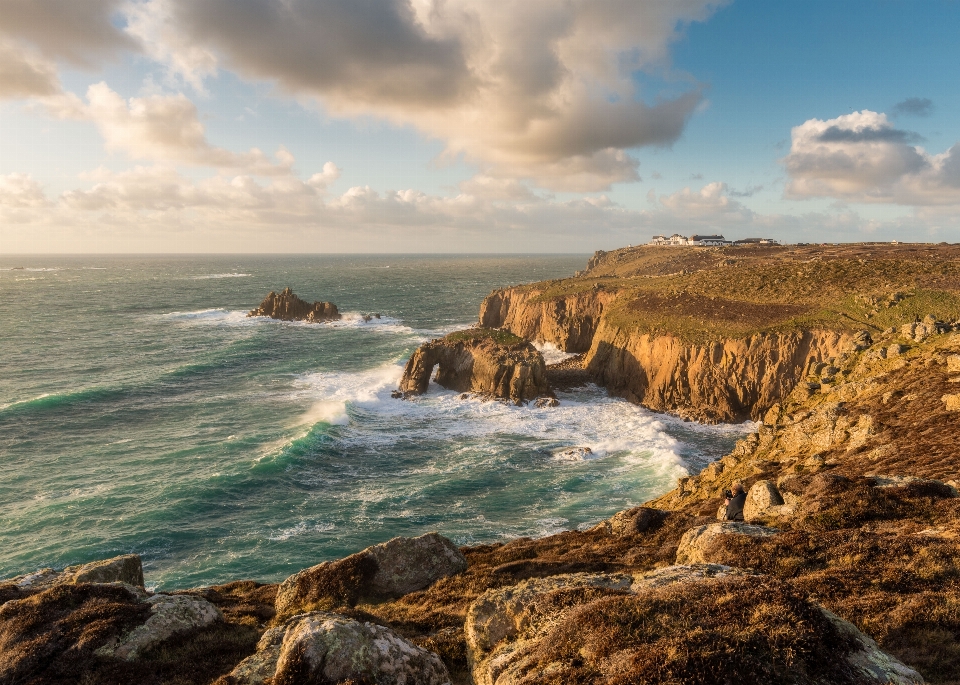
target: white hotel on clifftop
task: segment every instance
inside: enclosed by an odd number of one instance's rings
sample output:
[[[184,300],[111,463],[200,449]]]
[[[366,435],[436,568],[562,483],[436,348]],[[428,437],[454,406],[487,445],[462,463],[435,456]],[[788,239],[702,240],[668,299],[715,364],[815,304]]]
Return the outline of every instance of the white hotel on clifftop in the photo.
[[[678,234],[673,234],[669,238],[663,235],[659,235],[653,236],[650,245],[689,246],[718,246],[741,245],[777,245],[778,241],[771,239],[752,238],[735,241],[729,241],[725,239],[723,235],[693,235],[689,237],[682,236]]]

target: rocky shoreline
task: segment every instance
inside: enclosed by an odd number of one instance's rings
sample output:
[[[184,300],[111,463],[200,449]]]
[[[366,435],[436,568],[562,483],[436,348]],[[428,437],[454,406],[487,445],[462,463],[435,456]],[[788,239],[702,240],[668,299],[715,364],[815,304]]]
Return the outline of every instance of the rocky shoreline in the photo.
[[[827,685],[960,683],[960,336],[949,316],[956,303],[946,280],[939,300],[917,289],[888,307],[850,293],[848,301],[884,308],[869,319],[883,325],[822,329],[825,337],[798,356],[789,345],[805,345],[802,332],[759,330],[753,381],[721,376],[737,367],[723,362],[733,351],[696,342],[694,333],[670,334],[684,352],[669,358],[687,362],[664,381],[675,394],[647,394],[672,410],[704,416],[700,402],[718,402],[715,421],[734,405],[722,405],[753,382],[760,389],[745,406],[759,426],[728,454],[645,505],[622,512],[586,530],[459,548],[437,533],[397,539],[309,568],[276,585],[243,580],[208,588],[149,594],[138,558],[132,555],[57,571],[48,569],[0,582],[0,683],[215,683],[216,685],[782,683]],[[476,332],[430,344],[405,377],[415,391],[438,365],[473,390],[522,400],[538,373],[484,371],[481,355],[489,354],[491,370],[510,366],[497,350],[509,348],[541,371],[525,341],[506,337],[506,330]],[[602,321],[563,295],[565,324],[554,329],[571,347],[584,347],[584,331],[593,330],[583,361],[555,370],[596,374]],[[493,309],[518,339],[518,312],[558,310],[541,283],[517,310],[514,292],[485,307],[482,322],[495,323]],[[718,521],[723,494],[737,480],[748,490],[744,522]],[[700,395],[684,378],[725,384],[723,393]],[[597,256],[589,272],[628,262],[616,253]],[[941,309],[913,312],[910,302],[940,303]],[[691,365],[690,349],[707,349],[700,366]],[[595,316],[612,316],[615,297]]]

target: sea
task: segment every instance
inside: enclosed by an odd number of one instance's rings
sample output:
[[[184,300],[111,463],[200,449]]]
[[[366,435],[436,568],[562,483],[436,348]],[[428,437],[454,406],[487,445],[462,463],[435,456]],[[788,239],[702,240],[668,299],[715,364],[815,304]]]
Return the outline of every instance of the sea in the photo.
[[[0,578],[132,553],[142,555],[147,587],[168,590],[243,580],[278,581],[301,569],[396,537],[439,531],[460,545],[491,543],[585,528],[671,489],[678,479],[726,453],[751,425],[706,426],[651,412],[591,386],[559,394],[559,407],[514,406],[450,392],[432,383],[426,395],[412,400],[392,399],[406,361],[419,344],[475,323],[482,298],[497,287],[569,276],[586,264],[585,255],[39,256],[0,255]],[[286,286],[305,299],[333,301],[344,319],[321,325],[246,316],[269,292]],[[567,356],[550,345],[540,345],[549,363]]]

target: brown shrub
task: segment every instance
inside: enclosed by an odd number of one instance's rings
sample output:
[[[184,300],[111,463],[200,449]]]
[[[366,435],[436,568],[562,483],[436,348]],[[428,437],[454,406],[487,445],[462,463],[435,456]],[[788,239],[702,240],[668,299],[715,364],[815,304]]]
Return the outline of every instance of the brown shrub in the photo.
[[[817,607],[787,585],[773,579],[733,578],[710,582],[676,584],[632,595],[603,598],[571,611],[541,641],[525,665],[526,675],[522,682],[552,684],[571,683],[617,685],[640,683],[842,683],[855,682],[843,659],[853,646],[849,638],[843,637]]]

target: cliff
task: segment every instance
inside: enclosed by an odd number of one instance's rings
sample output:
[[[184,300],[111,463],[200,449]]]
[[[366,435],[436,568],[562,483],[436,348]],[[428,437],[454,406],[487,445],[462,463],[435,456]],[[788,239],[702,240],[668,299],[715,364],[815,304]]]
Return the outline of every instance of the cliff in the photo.
[[[946,685],[960,681],[960,499],[957,495],[960,449],[960,335],[933,317],[889,331],[838,356],[831,367],[814,366],[795,389],[765,415],[761,426],[725,456],[651,503],[622,512],[587,530],[460,548],[436,534],[394,540],[297,573],[279,585],[243,581],[164,594],[145,591],[139,559],[129,556],[57,572],[50,569],[0,582],[0,682],[69,682],[245,685],[376,682],[469,685],[739,682],[754,685],[785,681],[802,685]],[[717,521],[723,493],[737,479],[749,489],[744,522]]]
[[[334,320],[339,320],[341,316],[336,305],[330,302],[317,302],[309,303],[295,295],[289,287],[278,293],[271,291],[256,309],[250,311],[247,317],[263,316],[286,321],[304,321],[316,323]]]
[[[482,328],[457,332],[421,345],[413,354],[407,364],[400,382],[399,393],[405,396],[422,394],[426,392],[434,368],[438,366],[436,382],[445,388],[507,400],[520,404],[542,397],[552,397],[542,355],[529,343],[509,334]]]
[[[553,343],[564,351],[584,353],[583,367],[613,393],[648,407],[707,422],[757,420],[791,391],[810,368],[831,362],[876,335],[929,314],[948,323],[960,319],[960,249],[956,246],[865,245],[721,248],[664,248],[647,246],[597,253],[576,277],[496,290],[481,303],[479,318],[482,326],[501,328],[528,340]]]

